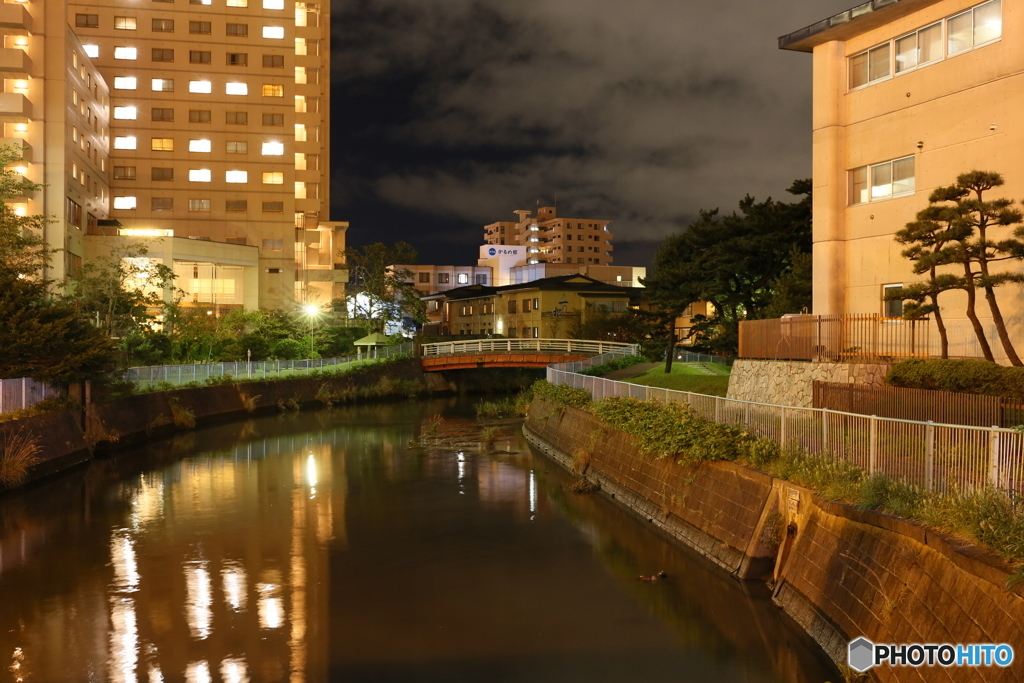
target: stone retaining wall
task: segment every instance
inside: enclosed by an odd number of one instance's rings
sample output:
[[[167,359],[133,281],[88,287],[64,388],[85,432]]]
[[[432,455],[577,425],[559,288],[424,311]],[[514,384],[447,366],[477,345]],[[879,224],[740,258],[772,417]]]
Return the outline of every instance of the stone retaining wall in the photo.
[[[523,429],[528,439],[566,468],[600,484],[602,492],[741,578],[763,577],[774,582],[774,600],[802,626],[840,666],[845,664],[847,643],[860,635],[878,643],[1007,643],[1024,654],[1024,583],[1007,588],[1012,567],[979,548],[955,543],[944,536],[890,516],[823,501],[809,490],[729,462],[710,462],[692,466],[642,456],[629,436],[604,424],[590,413],[539,399],[534,401]],[[871,670],[871,681],[1024,681],[1024,667],[1019,662],[1011,668],[880,668]]]
[[[803,407],[813,407],[813,382],[817,380],[829,382],[852,383],[879,386],[885,385],[884,379],[892,364],[842,363],[798,361],[737,360],[733,367],[729,383],[728,398],[780,405]]]

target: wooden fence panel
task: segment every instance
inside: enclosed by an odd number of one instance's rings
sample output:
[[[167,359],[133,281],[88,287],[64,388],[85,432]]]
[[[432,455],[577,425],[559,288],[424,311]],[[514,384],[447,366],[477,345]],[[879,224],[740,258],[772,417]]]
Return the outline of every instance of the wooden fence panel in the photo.
[[[925,422],[985,427],[997,426],[1010,427],[1020,424],[1024,415],[1024,406],[1018,405],[1016,401],[999,397],[929,390],[894,387],[883,387],[815,381],[813,388],[813,407],[853,413]]]

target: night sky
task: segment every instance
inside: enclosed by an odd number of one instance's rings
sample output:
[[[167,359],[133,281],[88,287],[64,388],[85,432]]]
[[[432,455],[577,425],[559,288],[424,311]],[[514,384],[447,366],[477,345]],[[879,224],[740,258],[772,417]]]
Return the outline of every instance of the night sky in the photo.
[[[421,264],[475,264],[484,223],[514,219],[513,211],[556,202],[561,216],[612,219],[615,264],[648,265],[656,244],[694,219],[701,208],[732,209],[745,194],[786,198],[785,187],[811,172],[811,55],[778,50],[777,38],[857,4],[851,0],[334,0],[332,36],[332,175],[331,220],[350,220],[349,246],[406,240],[419,249]]]

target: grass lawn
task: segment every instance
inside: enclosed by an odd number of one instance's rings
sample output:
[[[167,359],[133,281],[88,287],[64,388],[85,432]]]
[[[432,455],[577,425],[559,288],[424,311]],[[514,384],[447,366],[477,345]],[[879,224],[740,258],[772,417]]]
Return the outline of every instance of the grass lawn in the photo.
[[[640,375],[629,379],[628,382],[649,386],[725,397],[727,393],[730,369],[728,366],[713,364],[704,365],[716,374],[712,375],[706,374],[692,365],[677,362],[673,363],[672,374],[666,374],[663,366],[654,368]]]

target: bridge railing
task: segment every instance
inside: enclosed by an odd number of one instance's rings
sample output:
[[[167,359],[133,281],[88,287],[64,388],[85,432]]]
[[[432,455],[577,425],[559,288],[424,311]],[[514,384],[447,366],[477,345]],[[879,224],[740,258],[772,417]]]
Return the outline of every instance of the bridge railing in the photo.
[[[989,486],[1001,489],[1018,499],[1024,497],[1024,432],[1015,429],[956,425],[863,415],[832,410],[766,404],[652,387],[579,374],[582,362],[597,364],[615,357],[607,354],[582,361],[558,363],[547,366],[546,377],[549,383],[587,389],[595,400],[616,396],[688,404],[693,411],[709,420],[741,427],[750,434],[772,440],[781,446],[798,446],[813,456],[851,462],[870,473],[881,473],[931,492],[950,492],[954,490],[975,490]]]
[[[524,351],[562,353],[566,355],[584,355],[591,356],[629,349],[636,349],[635,345],[616,342],[606,342],[583,340],[520,338],[511,338],[507,339],[484,339],[431,343],[421,345],[421,355],[427,357],[431,356],[458,355],[491,352],[510,352]]]

